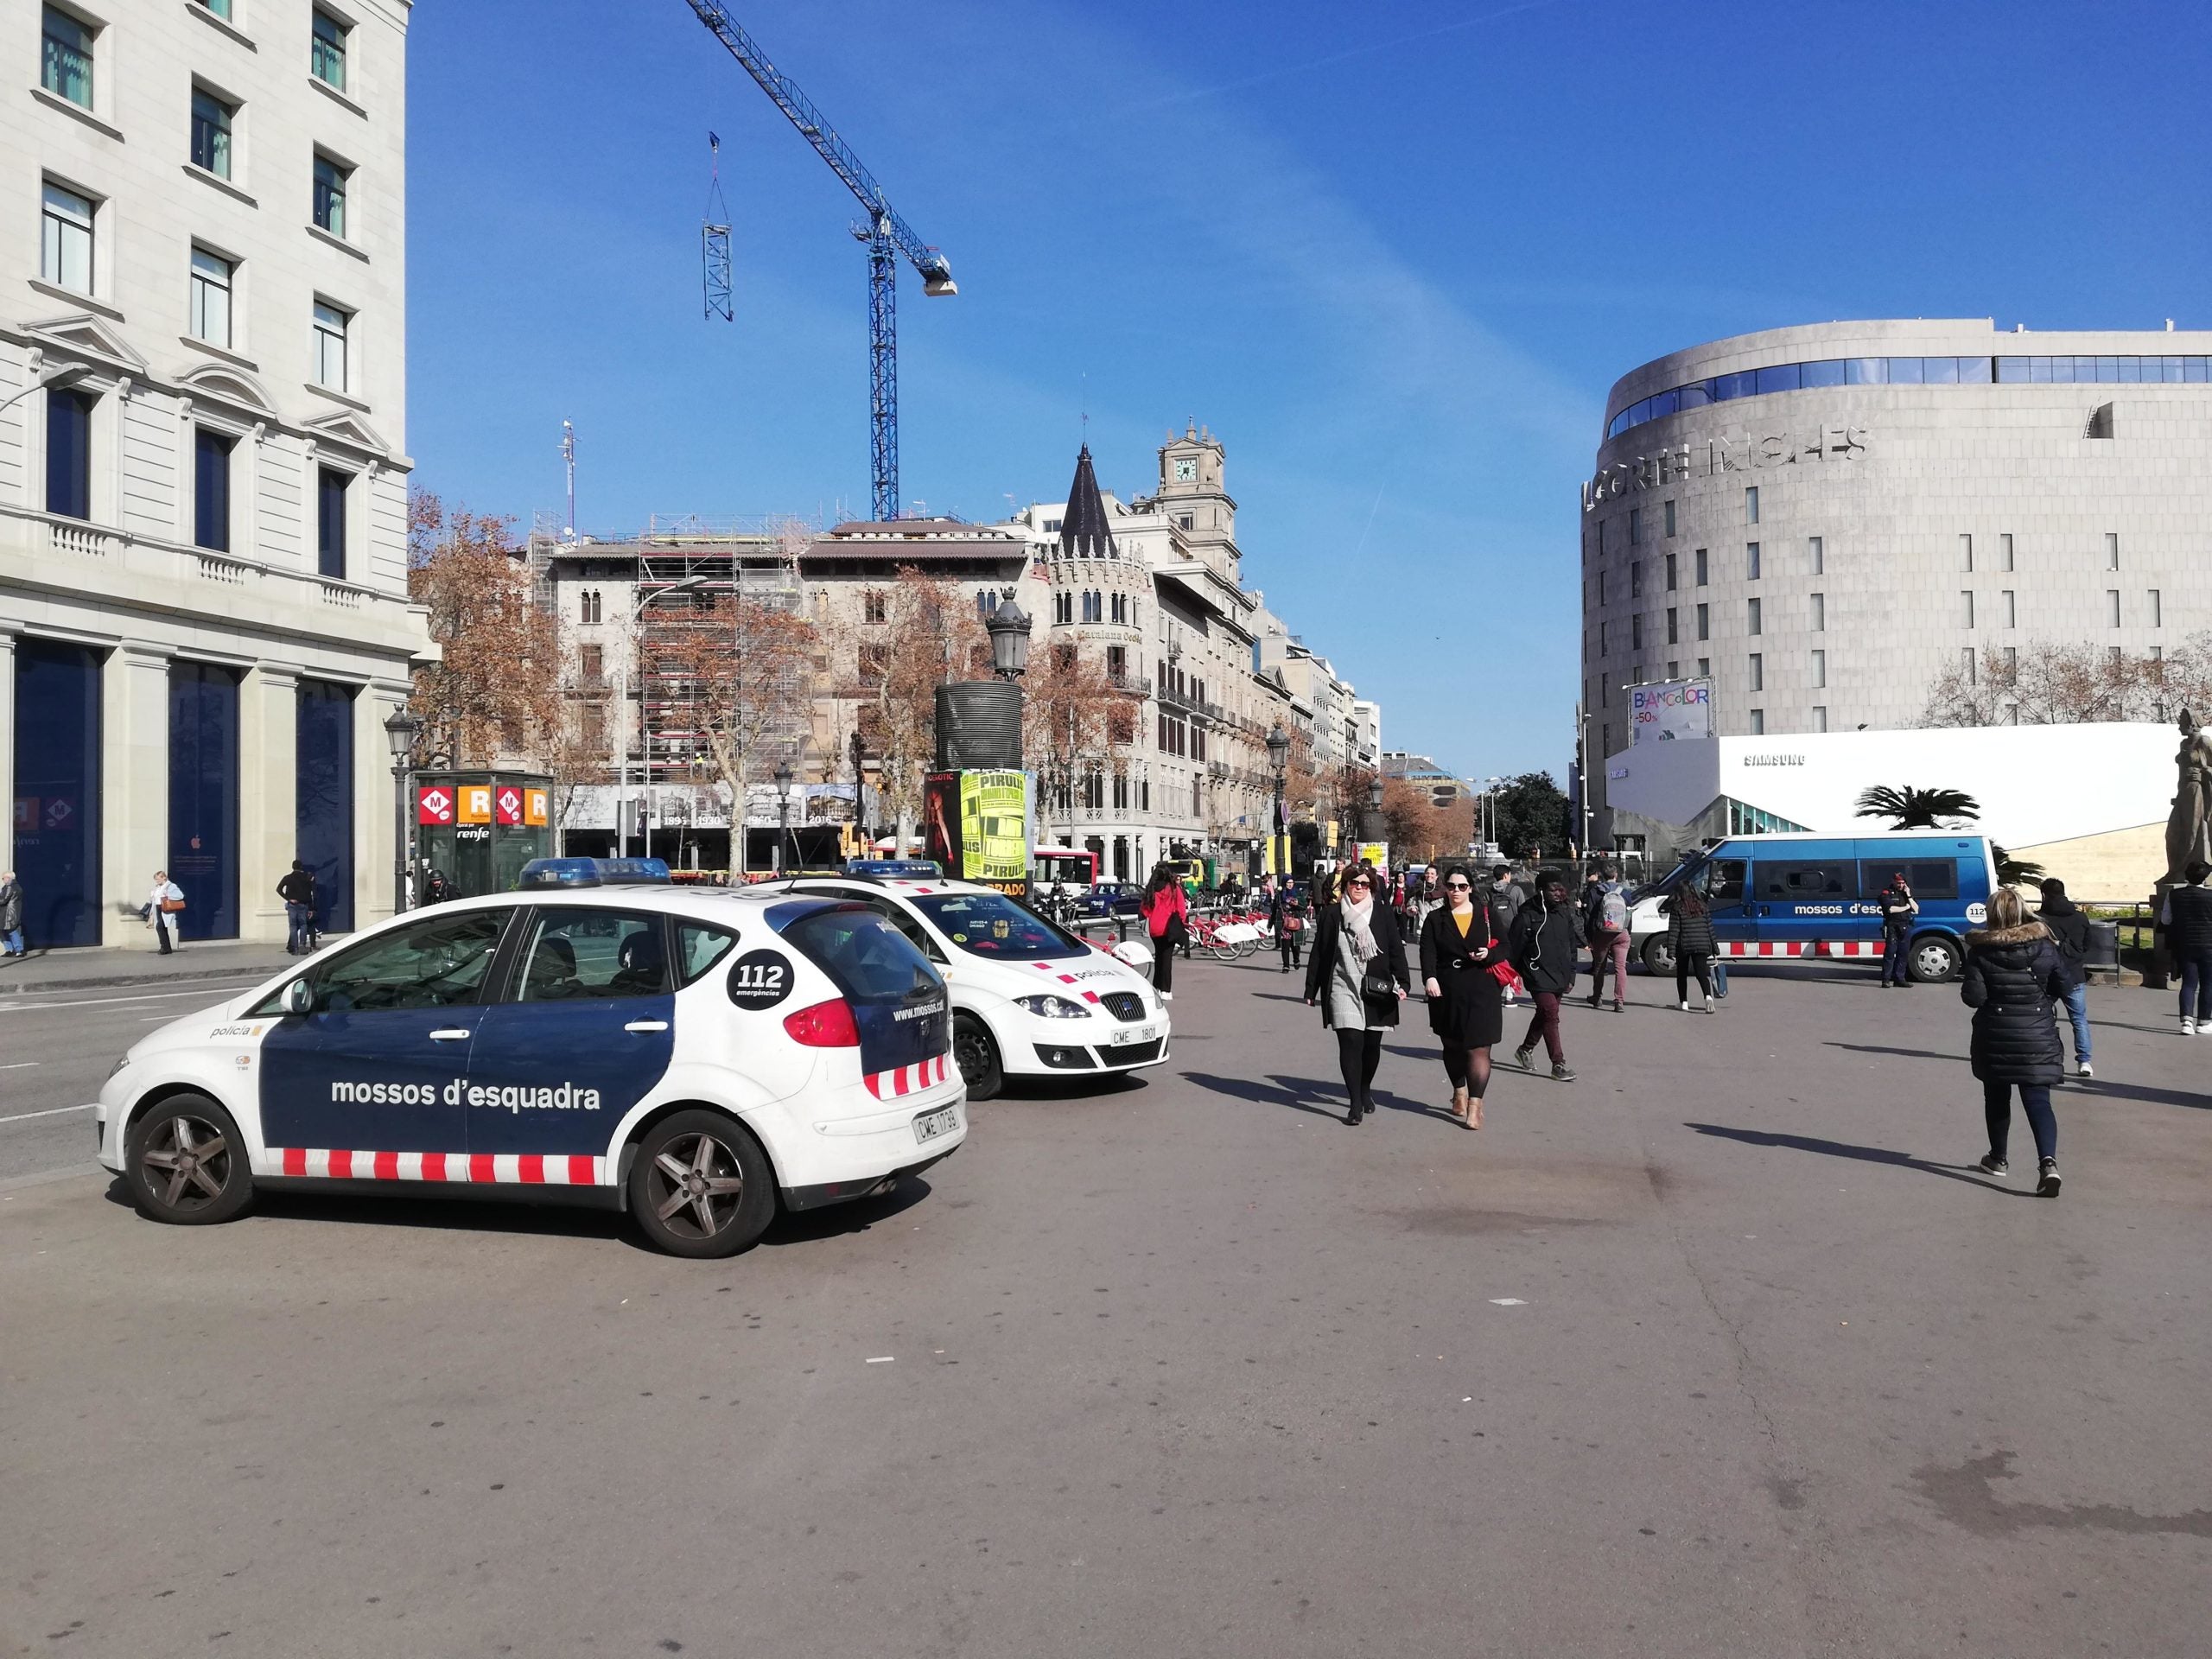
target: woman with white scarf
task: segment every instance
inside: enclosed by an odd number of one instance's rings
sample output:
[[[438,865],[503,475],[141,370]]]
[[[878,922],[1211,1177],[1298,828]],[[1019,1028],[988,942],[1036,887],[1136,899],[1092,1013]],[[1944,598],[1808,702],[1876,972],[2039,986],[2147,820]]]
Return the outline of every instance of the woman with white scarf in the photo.
[[[1346,1124],[1356,1126],[1374,1110],[1371,1085],[1379,1066],[1382,1033],[1398,1024],[1398,1006],[1412,984],[1397,918],[1376,896],[1376,880],[1370,868],[1360,866],[1346,870],[1335,902],[1319,911],[1306,978],[1306,1002],[1322,1007],[1325,1027],[1335,1030],[1348,1102]]]

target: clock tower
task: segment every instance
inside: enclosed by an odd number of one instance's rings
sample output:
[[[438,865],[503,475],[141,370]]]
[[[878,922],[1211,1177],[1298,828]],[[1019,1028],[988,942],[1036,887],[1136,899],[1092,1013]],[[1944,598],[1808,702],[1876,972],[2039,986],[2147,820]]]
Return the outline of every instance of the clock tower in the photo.
[[[1224,449],[1217,437],[1191,422],[1181,436],[1173,436],[1160,448],[1158,507],[1173,524],[1178,545],[1192,556],[1205,560],[1231,582],[1237,581],[1240,556],[1235,542],[1235,502],[1224,487]]]

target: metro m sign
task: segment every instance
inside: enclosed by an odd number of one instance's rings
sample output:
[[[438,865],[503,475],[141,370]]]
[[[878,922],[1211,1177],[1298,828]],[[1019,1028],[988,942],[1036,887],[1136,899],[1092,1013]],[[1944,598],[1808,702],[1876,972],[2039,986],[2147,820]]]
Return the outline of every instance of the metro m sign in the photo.
[[[418,824],[429,826],[448,826],[454,823],[456,804],[453,790],[448,785],[433,785],[421,787],[418,791]]]
[[[520,826],[524,821],[524,794],[520,787],[512,785],[500,785],[494,791],[494,821],[500,826]]]

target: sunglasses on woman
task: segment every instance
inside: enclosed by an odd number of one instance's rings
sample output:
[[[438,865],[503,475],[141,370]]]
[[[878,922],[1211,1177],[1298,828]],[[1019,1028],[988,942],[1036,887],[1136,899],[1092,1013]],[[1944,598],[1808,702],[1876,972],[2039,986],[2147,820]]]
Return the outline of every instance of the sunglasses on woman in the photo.
[[[1446,887],[1447,891],[1471,891],[1471,884],[1463,880],[1447,881]]]
[[[1367,888],[1370,884],[1364,877],[1348,881],[1345,885],[1347,888]]]

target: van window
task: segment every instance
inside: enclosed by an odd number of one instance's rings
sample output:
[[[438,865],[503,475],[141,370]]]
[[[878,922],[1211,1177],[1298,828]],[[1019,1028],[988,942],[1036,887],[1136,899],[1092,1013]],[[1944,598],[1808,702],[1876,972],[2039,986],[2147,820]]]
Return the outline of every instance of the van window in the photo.
[[[1738,859],[1713,860],[1707,866],[1699,883],[1706,896],[1708,906],[1736,904],[1743,899],[1747,872],[1747,861]]]
[[[1900,870],[1906,875],[1915,897],[1922,900],[1954,899],[1959,896],[1957,860],[1893,859],[1885,861],[1861,860],[1861,893],[1870,899],[1878,897]]]
[[[1856,897],[1857,873],[1853,863],[1833,861],[1821,862],[1761,861],[1758,867],[1757,890],[1760,899],[1791,902]]]

